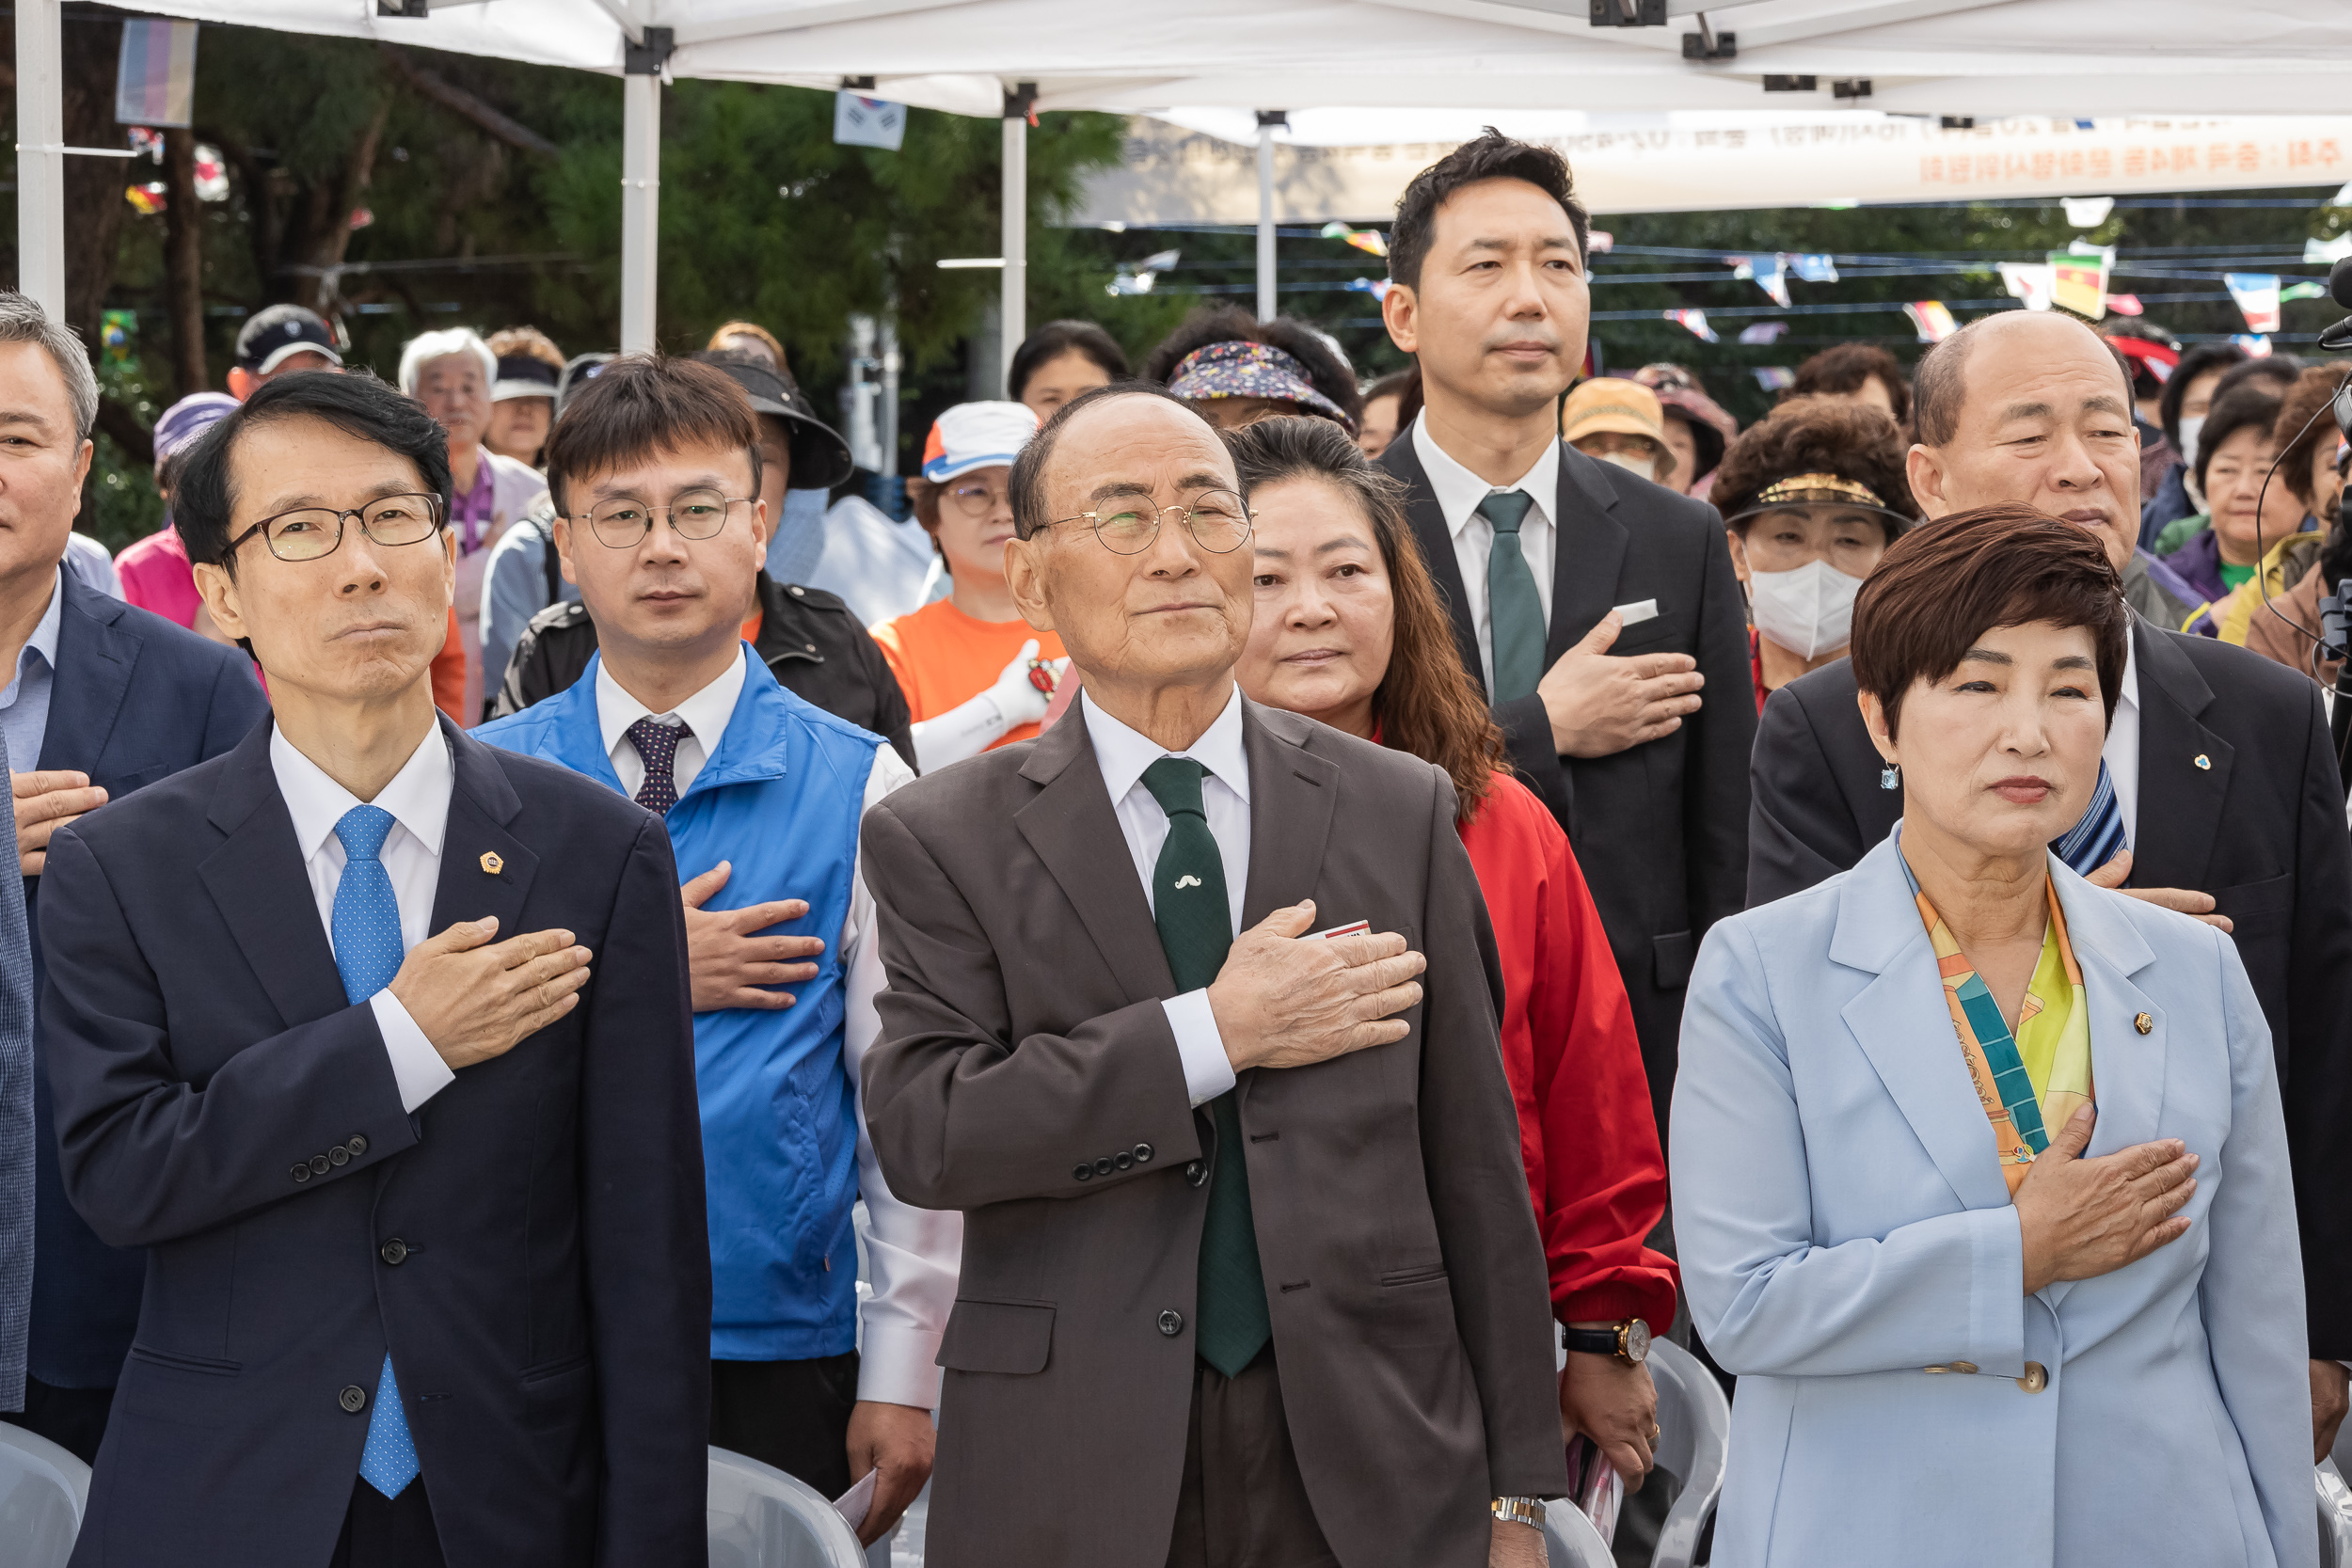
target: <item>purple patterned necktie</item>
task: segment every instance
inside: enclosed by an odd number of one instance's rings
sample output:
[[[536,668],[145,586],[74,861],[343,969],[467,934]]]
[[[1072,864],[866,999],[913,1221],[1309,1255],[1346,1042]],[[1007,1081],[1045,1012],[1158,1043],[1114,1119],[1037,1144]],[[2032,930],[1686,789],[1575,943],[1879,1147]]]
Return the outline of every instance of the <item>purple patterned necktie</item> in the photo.
[[[633,722],[625,733],[644,764],[644,780],[634,798],[638,803],[664,818],[678,800],[678,794],[675,780],[675,760],[679,742],[693,733],[682,721],[670,724],[651,716]]]

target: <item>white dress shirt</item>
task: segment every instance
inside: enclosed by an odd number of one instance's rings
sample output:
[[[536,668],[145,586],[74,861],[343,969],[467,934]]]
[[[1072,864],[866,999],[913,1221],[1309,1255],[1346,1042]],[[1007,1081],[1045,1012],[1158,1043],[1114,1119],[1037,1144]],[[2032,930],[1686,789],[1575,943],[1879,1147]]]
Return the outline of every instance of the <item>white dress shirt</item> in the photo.
[[[835,946],[844,975],[843,1060],[855,1097],[856,1159],[867,1222],[863,1236],[870,1296],[861,1290],[858,1400],[936,1409],[942,1374],[935,1361],[959,1279],[962,1225],[961,1213],[914,1209],[891,1194],[871,1148],[864,1105],[861,1063],[882,1031],[873,999],[887,984],[879,946],[874,899],[866,887],[862,847],[856,859],[849,912]],[[693,735],[679,741],[674,765],[675,786],[681,798],[720,744],[749,672],[739,646],[738,657],[722,675],[667,713],[655,715],[619,685],[599,661],[596,689],[599,732],[625,789],[633,796],[643,782],[644,767],[625,731],[645,716],[689,725]],[[862,799],[861,813],[915,776],[893,748],[878,746]],[[768,896],[791,897],[793,889],[762,890]],[[697,875],[709,867],[680,867],[681,876]]]
[[[1203,766],[1203,810],[1223,863],[1232,932],[1238,936],[1248,872],[1250,842],[1249,784],[1243,737],[1241,701],[1237,688],[1221,713],[1188,750],[1175,753],[1104,712],[1085,694],[1079,703],[1097,763],[1149,905],[1152,903],[1155,865],[1168,832],[1168,816],[1140,778],[1152,764],[1169,755],[1190,758]],[[1177,1044],[1191,1103],[1197,1106],[1231,1089],[1237,1081],[1210,1006],[1205,988],[1163,1002]]]
[[[2127,662],[2102,752],[2115,794],[2127,846],[2137,847],[2137,793],[2140,768],[2140,714],[2136,649],[2127,636]]]
[[[398,907],[403,953],[427,939],[437,893],[444,837],[453,785],[453,763],[437,721],[401,769],[371,802],[391,815],[395,821],[379,852]],[[333,909],[347,856],[334,828],[346,813],[362,803],[273,728],[270,748],[274,776],[287,806],[330,947],[333,942]],[[386,988],[370,999],[405,1110],[412,1112],[453,1081],[454,1074],[398,999]],[[501,931],[501,940],[518,933]]]
[[[1549,442],[1533,467],[1512,485],[1494,487],[1447,453],[1427,432],[1425,413],[1416,417],[1410,436],[1450,532],[1463,581],[1465,609],[1474,628],[1486,689],[1493,690],[1494,673],[1487,571],[1494,535],[1492,525],[1476,510],[1491,493],[1525,492],[1533,501],[1519,528],[1521,552],[1534,578],[1547,627],[1551,608],[1556,531],[1550,510],[1558,504],[1559,442]]]

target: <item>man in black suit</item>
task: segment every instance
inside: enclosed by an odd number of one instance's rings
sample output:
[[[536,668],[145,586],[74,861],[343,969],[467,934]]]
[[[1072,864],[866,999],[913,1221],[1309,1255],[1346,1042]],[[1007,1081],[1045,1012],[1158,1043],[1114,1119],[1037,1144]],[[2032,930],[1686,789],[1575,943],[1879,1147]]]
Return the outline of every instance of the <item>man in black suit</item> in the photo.
[[[445,438],[423,411],[369,376],[298,375],[271,381],[187,455],[174,504],[207,608],[223,630],[249,643],[269,679],[275,717],[235,748],[53,834],[40,909],[48,971],[41,1017],[66,1193],[103,1242],[148,1248],[151,1266],[73,1560],[284,1568],[701,1561],[709,1292],[683,925],[669,842],[658,818],[566,770],[483,747],[434,713],[428,669],[444,638],[454,569],[441,502],[449,481]]]
[[[267,705],[249,657],[95,590],[61,563],[79,510],[98,396],[97,382],[80,341],[24,295],[0,290],[0,428],[8,437],[0,515],[0,724],[8,743],[14,830],[29,921],[36,915],[43,858],[51,833],[81,814],[229,749],[259,721]],[[94,1457],[137,1313],[146,1257],[102,1244],[64,1198],[46,1080],[37,1062],[33,1076],[35,1235],[24,1414],[8,1418],[87,1460]],[[31,951],[37,995],[40,953],[36,940]]]
[[[1449,602],[1464,663],[1484,681],[1516,771],[1542,796],[1571,837],[1631,1000],[1661,1131],[1672,1085],[1683,990],[1697,944],[1711,923],[1740,909],[1746,863],[1747,760],[1753,736],[1743,602],[1714,510],[1566,446],[1559,437],[1555,405],[1582,363],[1590,306],[1583,261],[1588,222],[1558,153],[1489,132],[1418,175],[1403,198],[1390,241],[1391,285],[1382,309],[1392,341],[1420,362],[1425,404],[1415,424],[1390,446],[1380,464],[1407,485],[1413,531]]]
[[[2302,1239],[2316,1446],[2324,1458],[2346,1407],[2344,1357],[2352,1356],[2352,1143],[2343,1132],[2352,1110],[2352,841],[2319,689],[2306,677],[2235,646],[2163,630],[2135,617],[2129,664],[2103,754],[2128,846],[2091,879],[2232,929],[2277,1046]],[[2120,574],[2137,540],[2138,454],[2129,382],[2110,349],[2073,318],[2020,312],[1982,318],[1930,351],[1917,371],[1910,484],[1929,517],[2005,500],[2028,503],[2096,533]],[[1850,867],[1891,831],[1903,810],[1899,783],[1882,788],[1882,764],[1860,718],[1851,666],[1842,659],[1784,687],[1767,704],[1755,751],[1749,901],[1756,905],[1801,890]]]

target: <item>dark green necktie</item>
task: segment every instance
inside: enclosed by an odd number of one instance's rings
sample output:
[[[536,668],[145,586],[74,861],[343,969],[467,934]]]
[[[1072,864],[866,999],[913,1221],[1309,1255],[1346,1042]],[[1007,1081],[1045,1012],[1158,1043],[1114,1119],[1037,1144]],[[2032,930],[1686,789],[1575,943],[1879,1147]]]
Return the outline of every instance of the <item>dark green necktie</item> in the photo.
[[[1145,769],[1141,780],[1168,816],[1168,831],[1154,869],[1152,887],[1155,922],[1179,994],[1204,988],[1217,976],[1232,943],[1232,917],[1221,853],[1205,817],[1202,800],[1203,766],[1186,758],[1164,757]],[[1196,1344],[1200,1355],[1230,1378],[1238,1375],[1270,1338],[1271,1326],[1254,1234],[1245,1155],[1233,1090],[1209,1103],[1217,1138],[1199,1264]]]
[[[1493,671],[1492,703],[1503,703],[1534,694],[1542,676],[1547,630],[1538,587],[1522,551],[1520,527],[1534,499],[1523,491],[1495,491],[1485,497],[1475,511],[1491,524],[1493,535],[1486,574],[1490,620],[1490,649]]]

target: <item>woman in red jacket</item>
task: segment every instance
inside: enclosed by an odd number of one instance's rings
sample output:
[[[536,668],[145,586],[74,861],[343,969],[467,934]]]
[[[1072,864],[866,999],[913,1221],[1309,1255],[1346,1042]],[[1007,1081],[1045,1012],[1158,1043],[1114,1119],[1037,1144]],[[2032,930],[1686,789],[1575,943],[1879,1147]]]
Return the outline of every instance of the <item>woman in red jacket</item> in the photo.
[[[1246,695],[1419,755],[1448,772],[1460,798],[1459,831],[1488,905],[1505,983],[1501,1043],[1518,1114],[1522,1157],[1548,1259],[1555,1318],[1578,1334],[1634,1344],[1673,1319],[1677,1277],[1672,1260],[1642,1244],[1665,1208],[1665,1171],[1629,1004],[1597,911],[1566,839],[1538,798],[1506,772],[1502,736],[1462,663],[1438,594],[1412,538],[1395,483],[1370,465],[1342,427],[1327,420],[1288,417],[1226,433],[1253,516],[1256,599],[1251,637],[1238,672]],[[1656,1396],[1645,1367],[1618,1354],[1572,1350],[1559,1387],[1564,1428],[1587,1435],[1632,1485],[1650,1468]]]

